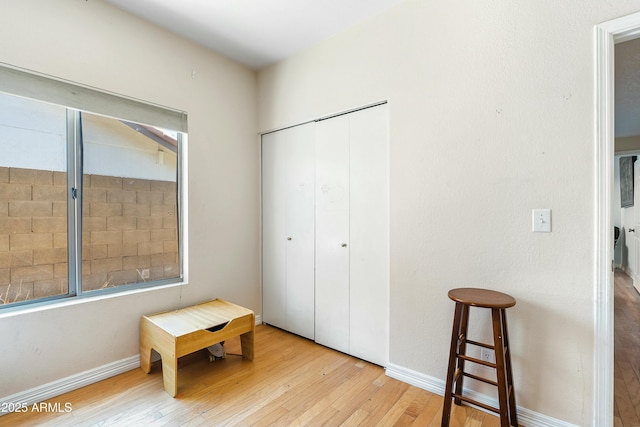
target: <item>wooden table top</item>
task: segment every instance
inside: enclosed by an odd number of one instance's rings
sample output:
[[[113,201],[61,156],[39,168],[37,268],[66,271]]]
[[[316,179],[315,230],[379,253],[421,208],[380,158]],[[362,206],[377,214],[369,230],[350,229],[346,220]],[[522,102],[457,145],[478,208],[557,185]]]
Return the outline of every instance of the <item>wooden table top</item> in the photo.
[[[459,288],[448,291],[448,297],[454,301],[473,306],[488,308],[508,308],[513,306],[516,304],[516,300],[509,295],[496,291],[478,288]]]
[[[149,315],[144,317],[175,337],[182,336],[196,331],[210,328],[227,323],[232,320],[244,316],[253,314],[252,310],[237,305],[220,299],[210,301],[181,309]]]

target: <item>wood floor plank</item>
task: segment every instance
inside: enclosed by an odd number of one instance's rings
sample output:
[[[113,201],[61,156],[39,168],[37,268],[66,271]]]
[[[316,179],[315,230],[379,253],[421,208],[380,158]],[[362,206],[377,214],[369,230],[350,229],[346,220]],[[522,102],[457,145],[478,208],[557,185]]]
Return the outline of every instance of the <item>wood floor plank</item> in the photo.
[[[382,418],[386,415],[386,414],[406,391],[410,387],[408,384],[398,381],[394,381],[388,383],[385,387],[381,387],[372,397],[370,401],[366,402],[362,408],[369,412],[369,416],[364,421],[364,425],[374,425]]]
[[[333,404],[337,401],[341,400],[345,396],[353,394],[354,389],[359,385],[357,378],[362,368],[353,363],[353,365],[349,366],[349,371],[337,374],[340,378],[337,387],[332,388],[329,392],[319,399],[315,398],[313,406],[308,409],[292,422],[293,425],[318,425],[331,418],[336,415],[339,411]]]
[[[369,401],[380,387],[380,377],[385,376],[382,368],[368,363],[359,376],[358,382],[350,392],[342,399],[333,403],[332,407],[338,411],[329,419],[324,423],[329,426],[341,425],[353,416],[357,412],[357,419],[365,413],[369,416],[367,411],[362,410],[362,406],[365,402]]]
[[[415,399],[421,394],[422,390],[410,386],[386,412],[382,418],[377,422],[377,426],[383,427],[395,425],[398,420],[406,411]]]
[[[281,414],[277,417],[272,416],[273,422],[281,418],[281,422],[286,419],[295,418],[286,407],[291,407],[297,409],[295,403],[301,396],[300,392],[304,390],[311,391],[310,388],[316,387],[317,383],[322,380],[322,375],[317,375],[317,372],[327,372],[322,367],[327,364],[321,358],[317,358],[314,362],[316,362],[315,369],[313,364],[309,364],[304,371],[297,371],[292,374],[290,379],[285,378],[277,380],[286,383],[288,389],[286,393],[271,400],[267,406],[265,406],[265,411],[269,413],[274,411]],[[261,420],[260,414],[258,413],[247,418],[247,423],[253,425],[253,423]],[[309,375],[313,375],[314,380],[309,381]],[[328,353],[326,354],[331,359],[335,356]]]
[[[239,339],[224,343],[228,354],[226,359],[210,363],[206,352],[197,352],[179,359],[178,390],[177,398],[172,398],[163,388],[161,364],[156,361],[149,374],[136,369],[51,399],[47,403],[73,406],[69,413],[27,411],[0,416],[0,426],[100,426],[181,426],[185,427],[208,426],[350,426],[440,426],[442,397],[386,376],[382,368],[316,344],[310,341],[266,325],[256,327],[255,357],[252,362],[233,355],[240,353]],[[471,427],[494,427],[496,418],[469,407],[455,410],[456,427],[467,424]]]
[[[362,409],[358,409],[358,410],[354,412],[351,416],[340,425],[340,427],[357,426],[363,425],[364,420],[369,416],[369,412]]]
[[[477,419],[472,419],[472,417],[478,412],[474,410],[469,406],[459,406],[454,404],[452,407],[450,422],[451,425],[458,426],[462,426],[467,427],[466,422],[469,421],[473,424],[477,424]]]
[[[333,373],[334,377],[333,381],[324,383],[321,385],[325,390],[332,389],[339,384],[339,378],[342,376],[349,376],[349,367],[347,364],[343,364],[339,370],[337,370]],[[274,387],[268,386],[262,390],[265,394],[264,398],[269,399],[276,398],[282,395],[288,391],[289,387],[282,384],[274,390]],[[314,407],[310,407],[302,414],[292,421],[292,425],[305,425],[305,421],[310,419],[317,415],[318,411],[314,411]],[[241,407],[250,403],[252,411],[255,406],[259,408],[262,401],[262,395],[254,396],[249,396],[239,401],[239,405],[233,405]],[[226,411],[221,413],[222,418],[225,419],[229,416],[234,417],[231,419],[237,419],[237,416],[233,415],[233,411],[237,411],[237,408],[229,407]],[[322,393],[326,396],[316,402],[318,402],[313,406],[319,406],[326,399],[327,394]],[[289,410],[286,415],[291,414],[291,410]],[[259,396],[259,400],[255,398]]]
[[[413,427],[432,426],[440,426],[440,422],[442,417],[443,397],[436,395],[432,395],[425,406],[422,410],[416,417],[412,425]]]
[[[463,423],[464,422],[463,426],[466,427],[481,427],[484,419],[485,414],[476,412],[473,413],[469,413],[466,417],[465,415]]]
[[[616,426],[629,427],[640,426],[640,327],[640,295],[633,285],[631,278],[620,270],[616,270],[614,277],[614,422]]]
[[[284,407],[277,407],[271,411],[266,413],[262,411],[251,414],[256,417],[249,417],[244,420],[240,423],[236,424],[237,427],[254,426],[273,426],[277,425],[276,421],[286,415],[287,411]]]
[[[216,407],[208,410],[202,415],[202,419],[209,422],[230,417],[238,423],[241,419],[238,414],[238,408],[245,408],[240,412],[245,418],[251,416],[253,409],[257,410],[268,406],[270,402],[286,395],[298,386],[306,386],[303,379],[308,378],[309,370],[315,366],[318,370],[332,360],[329,354],[327,357],[318,357],[314,363],[306,363],[301,366],[297,364],[290,364],[291,368],[287,374],[279,369],[271,372],[270,376],[276,375],[277,381],[264,381],[259,374],[249,380],[238,382],[234,388],[219,396]]]
[[[414,399],[405,410],[401,416],[399,417],[393,425],[395,427],[408,427],[413,425],[416,419],[423,410],[434,395],[431,393],[421,390]]]
[[[298,425],[299,420],[307,411],[312,411],[315,404],[322,399],[334,389],[339,386],[342,381],[341,377],[344,375],[350,375],[352,366],[344,363],[337,369],[332,369],[329,373],[323,374],[320,380],[316,380],[313,387],[307,387],[300,391],[297,395],[300,399],[290,399],[284,406],[288,411],[287,415],[276,422],[282,425]]]

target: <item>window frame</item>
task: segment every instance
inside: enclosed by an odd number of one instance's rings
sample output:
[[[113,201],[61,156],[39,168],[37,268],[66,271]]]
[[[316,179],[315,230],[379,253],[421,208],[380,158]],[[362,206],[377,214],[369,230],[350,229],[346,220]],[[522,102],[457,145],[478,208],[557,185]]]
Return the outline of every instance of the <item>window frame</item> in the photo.
[[[0,63],[0,93],[57,105],[66,109],[67,189],[67,234],[68,288],[66,294],[57,295],[0,305],[0,314],[59,302],[93,298],[111,294],[119,294],[146,289],[155,289],[169,285],[186,284],[186,224],[187,188],[186,184],[187,116],[186,112],[169,108],[47,76]],[[176,163],[176,234],[178,250],[178,277],[158,279],[146,282],[139,282],[94,290],[82,290],[82,223],[83,171],[82,112],[177,131]]]

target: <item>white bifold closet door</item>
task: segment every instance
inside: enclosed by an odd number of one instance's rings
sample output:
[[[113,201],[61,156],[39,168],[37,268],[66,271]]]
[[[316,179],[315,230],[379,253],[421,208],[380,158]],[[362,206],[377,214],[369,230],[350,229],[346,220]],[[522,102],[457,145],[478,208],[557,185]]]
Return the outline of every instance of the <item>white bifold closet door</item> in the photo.
[[[314,157],[314,124],[311,123],[268,134],[262,135],[262,168],[263,228],[263,321],[305,337],[314,339],[314,231],[315,226],[314,197],[315,164]]]
[[[319,343],[384,366],[388,363],[389,320],[389,175],[388,108],[385,104],[317,122],[316,127],[316,209],[315,340]]]
[[[349,225],[350,221],[349,136],[349,121],[348,114],[318,122],[316,129],[316,245],[315,336],[316,342],[349,354],[350,344],[350,236]]]

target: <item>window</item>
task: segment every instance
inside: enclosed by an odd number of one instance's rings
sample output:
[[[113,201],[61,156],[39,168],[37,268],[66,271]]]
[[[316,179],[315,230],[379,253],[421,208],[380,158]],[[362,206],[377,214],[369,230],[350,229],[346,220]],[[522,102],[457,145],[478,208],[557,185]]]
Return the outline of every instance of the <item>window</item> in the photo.
[[[182,202],[181,167],[183,146],[186,142],[186,116],[182,113],[9,68],[0,67],[0,228],[0,310],[27,304],[183,281],[181,206]]]

